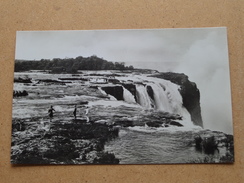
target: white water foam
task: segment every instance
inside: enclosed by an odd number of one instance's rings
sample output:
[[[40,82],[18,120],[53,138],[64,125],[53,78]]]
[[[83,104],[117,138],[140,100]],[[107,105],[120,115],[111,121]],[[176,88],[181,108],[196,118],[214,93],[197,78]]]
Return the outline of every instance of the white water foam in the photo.
[[[185,124],[190,125],[192,124],[191,117],[189,113],[183,105],[182,97],[179,91],[179,86],[169,81],[162,79],[150,77],[140,76],[140,77],[143,81],[147,80],[149,82],[148,85],[152,87],[154,93],[154,97],[156,106],[156,109],[163,111],[181,115]]]
[[[141,84],[136,84],[136,92],[137,90],[136,96],[138,104],[140,104],[143,108],[147,109],[151,109],[153,108],[160,111],[167,112],[174,114],[178,114],[182,116],[182,120],[178,121],[181,123],[182,122],[184,126],[192,127],[193,126],[193,122],[191,120],[191,116],[184,106],[183,107],[183,102],[182,97],[179,91],[179,85],[177,85],[167,80],[161,79],[160,78],[148,77],[145,75],[135,75],[129,74],[131,75],[120,77],[116,77],[116,79],[121,80],[123,80],[129,82],[135,82],[133,83],[140,82],[145,84],[147,85],[145,86]],[[154,96],[154,101],[152,101],[152,100],[148,94],[147,90],[147,86],[151,86],[153,90]],[[127,100],[124,96],[125,101]]]
[[[171,111],[170,101],[167,96],[163,88],[163,86],[162,88],[159,84],[153,83],[148,85],[151,86],[153,90],[154,96],[154,100],[156,105],[156,109],[162,111],[173,113],[172,109]]]
[[[90,107],[95,106],[113,107],[117,107],[121,106],[132,107],[141,108],[142,110],[142,107],[140,105],[136,104],[128,103],[123,101],[119,101],[115,100],[117,101],[107,100],[98,100],[96,101],[92,101],[88,103],[89,108]]]
[[[140,105],[147,109],[151,109],[152,107],[150,98],[145,87],[142,85],[137,84],[136,86],[137,96],[137,100]]]
[[[129,130],[141,132],[148,133],[163,132],[167,132],[172,133],[182,131],[197,131],[202,130],[202,128],[198,126],[193,125],[189,126],[178,127],[176,126],[170,126],[166,128],[164,127],[149,127],[146,125],[144,126],[140,126],[128,127]]]
[[[134,96],[130,93],[132,92],[130,92],[125,88],[122,86],[123,90],[123,95],[124,101],[128,102],[129,103],[136,103]]]

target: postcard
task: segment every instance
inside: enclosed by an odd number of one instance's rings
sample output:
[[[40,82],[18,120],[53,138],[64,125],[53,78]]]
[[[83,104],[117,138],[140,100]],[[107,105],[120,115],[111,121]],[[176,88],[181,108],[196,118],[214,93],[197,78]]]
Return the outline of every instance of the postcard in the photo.
[[[18,31],[16,35],[16,46],[13,95],[11,160],[11,164],[171,164],[194,163],[234,163],[233,129],[227,35],[226,27],[214,28],[155,29],[113,30],[43,31]]]

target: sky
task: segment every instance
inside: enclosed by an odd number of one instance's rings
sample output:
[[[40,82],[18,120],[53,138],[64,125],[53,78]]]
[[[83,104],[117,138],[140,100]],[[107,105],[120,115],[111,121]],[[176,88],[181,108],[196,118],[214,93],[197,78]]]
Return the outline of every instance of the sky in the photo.
[[[94,55],[104,58],[105,60],[117,62],[124,62],[127,66],[132,65],[136,68],[154,69],[163,72],[169,71],[183,73],[189,76],[189,80],[196,83],[200,91],[201,99],[200,98],[204,128],[222,131],[231,134],[233,133],[232,120],[231,99],[227,35],[227,31],[225,27],[219,28],[163,29],[107,30],[67,31],[18,31],[16,39],[16,59],[34,60],[60,58],[74,58],[78,56],[88,57]]]

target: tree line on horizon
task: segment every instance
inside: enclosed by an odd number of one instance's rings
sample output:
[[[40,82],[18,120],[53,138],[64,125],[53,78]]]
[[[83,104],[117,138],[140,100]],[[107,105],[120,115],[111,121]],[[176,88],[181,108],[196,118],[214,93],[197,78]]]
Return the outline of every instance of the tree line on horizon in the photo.
[[[113,62],[105,60],[102,58],[100,58],[95,55],[88,57],[84,57],[80,56],[75,58],[67,58],[63,59],[59,58],[55,58],[51,60],[49,59],[42,59],[38,61],[32,60],[15,60],[15,72],[20,72],[32,70],[51,70],[52,73],[77,73],[78,70],[132,70],[135,68],[132,66],[125,66],[125,62]]]

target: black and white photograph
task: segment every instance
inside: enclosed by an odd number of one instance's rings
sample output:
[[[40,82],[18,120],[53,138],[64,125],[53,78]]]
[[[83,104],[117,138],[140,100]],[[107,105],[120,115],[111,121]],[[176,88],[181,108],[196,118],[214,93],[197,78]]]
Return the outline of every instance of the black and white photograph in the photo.
[[[11,164],[169,164],[234,163],[233,125],[227,33],[226,27],[214,27],[212,28],[152,29],[96,30],[36,31],[17,31],[16,38],[13,96],[11,157]]]

